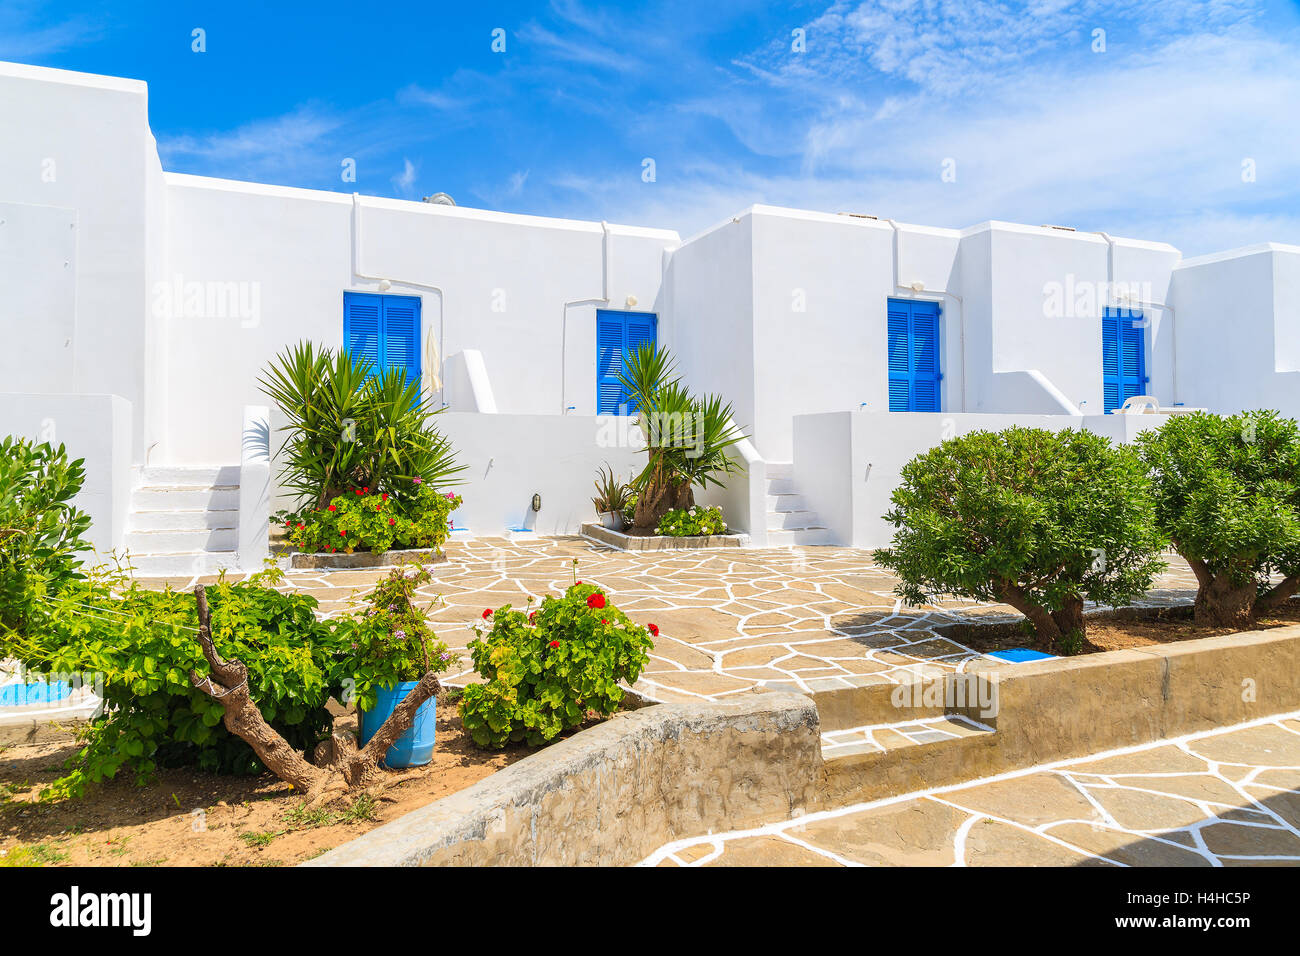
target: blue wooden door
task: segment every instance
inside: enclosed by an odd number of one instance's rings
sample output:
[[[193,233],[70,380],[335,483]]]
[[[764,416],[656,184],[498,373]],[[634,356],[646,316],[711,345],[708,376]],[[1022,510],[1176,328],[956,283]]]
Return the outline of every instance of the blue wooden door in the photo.
[[[890,298],[887,304],[887,338],[889,411],[941,412],[940,308],[938,303],[932,302]]]
[[[1103,411],[1108,413],[1122,406],[1129,397],[1146,394],[1148,378],[1145,369],[1145,342],[1143,313],[1139,311],[1106,307],[1103,313],[1102,325],[1103,341]]]
[[[421,377],[421,298],[413,296],[387,295],[353,292],[344,292],[344,343],[352,357],[372,362],[372,375],[383,369],[399,369],[405,373],[407,381],[419,382]]]
[[[596,412],[601,415],[631,414],[637,410],[619,379],[627,353],[647,344],[652,346],[656,345],[657,315],[650,313],[598,310],[596,314]]]

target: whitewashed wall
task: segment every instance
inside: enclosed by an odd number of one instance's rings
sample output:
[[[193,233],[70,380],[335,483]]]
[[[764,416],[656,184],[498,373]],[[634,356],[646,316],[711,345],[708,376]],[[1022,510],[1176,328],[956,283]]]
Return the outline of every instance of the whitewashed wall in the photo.
[[[883,547],[892,539],[893,528],[882,518],[890,507],[890,497],[900,481],[901,468],[915,456],[952,437],[979,430],[996,431],[1016,425],[1054,430],[1084,427],[1117,442],[1131,442],[1140,432],[1166,422],[1168,415],[1005,415],[970,413],[937,414],[925,413],[838,412],[796,416],[794,423],[794,472],[796,486],[823,525],[831,530],[838,544],[862,548]]]

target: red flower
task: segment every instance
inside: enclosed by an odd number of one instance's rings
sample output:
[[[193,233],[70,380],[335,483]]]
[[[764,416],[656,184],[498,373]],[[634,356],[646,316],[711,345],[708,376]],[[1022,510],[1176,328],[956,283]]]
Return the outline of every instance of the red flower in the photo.
[[[587,599],[587,607],[594,609],[603,609],[606,605],[606,601],[603,594],[597,592],[590,595]]]
[[[653,636],[657,637],[659,634],[659,628],[654,623],[648,624],[648,629]]]
[[[331,505],[329,505],[327,510],[332,512],[337,510],[336,505],[335,507],[332,503]]]
[[[604,625],[608,623],[606,619],[602,619],[601,621],[602,625]]]
[[[378,504],[380,505],[376,505],[375,510],[378,512],[382,510],[382,504]]]
[[[369,493],[369,489],[368,486],[363,488],[363,492],[368,494]]]
[[[552,648],[552,649],[560,647],[558,640],[553,640],[549,643],[548,647]]]
[[[490,608],[488,608],[483,611],[482,616],[485,620],[493,614],[493,610]]]
[[[285,524],[286,527],[291,527],[292,523],[291,521],[286,521]]]
[[[388,497],[388,493],[382,493],[381,497],[383,501],[387,501],[389,496]]]
[[[395,518],[390,518],[389,521],[389,525],[392,526],[396,524]]]
[[[345,530],[340,530],[340,533],[339,531],[341,537],[346,537],[346,533],[347,534]]]
[[[300,531],[301,530],[305,528],[305,524],[301,523],[299,523],[297,527]]]
[[[528,620],[530,624],[535,622],[537,612],[535,611],[529,614]]]

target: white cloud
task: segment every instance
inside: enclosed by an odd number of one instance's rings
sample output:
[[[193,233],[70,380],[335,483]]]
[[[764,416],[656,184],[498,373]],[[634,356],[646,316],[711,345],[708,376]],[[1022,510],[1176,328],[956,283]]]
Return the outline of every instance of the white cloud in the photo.
[[[322,155],[330,135],[338,130],[342,121],[336,116],[317,107],[303,106],[286,115],[250,122],[230,131],[198,135],[182,135],[160,139],[159,148],[165,168],[174,168],[177,164],[200,165],[206,175],[280,183],[319,179],[325,160]],[[339,161],[348,154],[328,157],[331,171],[337,170]]]
[[[410,159],[403,157],[403,168],[401,172],[391,177],[391,181],[396,189],[400,194],[409,196],[413,193],[413,189],[417,176],[417,167]]]

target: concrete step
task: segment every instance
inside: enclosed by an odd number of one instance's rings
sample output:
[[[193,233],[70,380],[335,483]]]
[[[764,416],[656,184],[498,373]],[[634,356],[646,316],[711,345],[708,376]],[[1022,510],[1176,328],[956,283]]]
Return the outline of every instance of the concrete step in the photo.
[[[816,529],[825,530],[818,523],[816,514],[810,511],[803,510],[799,511],[769,512],[766,516],[766,526],[769,531],[778,530],[799,530]]]
[[[207,552],[144,555],[130,554],[129,561],[137,577],[189,577],[216,573],[220,570],[237,570],[237,556],[235,551],[211,551]]]
[[[223,510],[237,510],[239,503],[239,490],[237,486],[216,486],[208,487],[173,485],[169,486],[146,486],[135,488],[131,498],[131,510],[135,512]]]
[[[167,486],[176,485],[205,487],[229,485],[238,485],[240,480],[240,469],[238,465],[225,465],[223,466],[147,466],[141,469],[139,485],[144,486]]]
[[[129,514],[127,523],[129,532],[178,531],[198,531],[216,529],[232,529],[238,526],[238,510],[225,510],[140,511]]]
[[[767,547],[782,547],[806,545],[833,545],[835,542],[831,531],[823,527],[815,527],[790,530],[767,530]]]
[[[806,504],[804,498],[801,494],[780,494],[766,496],[766,508],[768,512],[786,512],[801,511],[806,509]]]
[[[829,805],[876,800],[915,790],[945,786],[977,778],[986,762],[980,753],[996,747],[996,731],[993,727],[961,715],[948,714],[940,716],[889,724],[880,724],[822,732],[822,750],[824,762],[823,797]]]
[[[797,491],[792,480],[788,478],[783,478],[775,479],[769,478],[767,482],[767,486],[765,490],[767,496],[780,496],[796,494]]]
[[[791,462],[767,462],[765,466],[768,479],[793,479],[793,467]]]
[[[235,549],[239,542],[236,528],[221,528],[219,529],[135,531],[127,532],[124,537],[124,545],[131,553],[143,555],[157,555],[198,552],[229,551]]]

